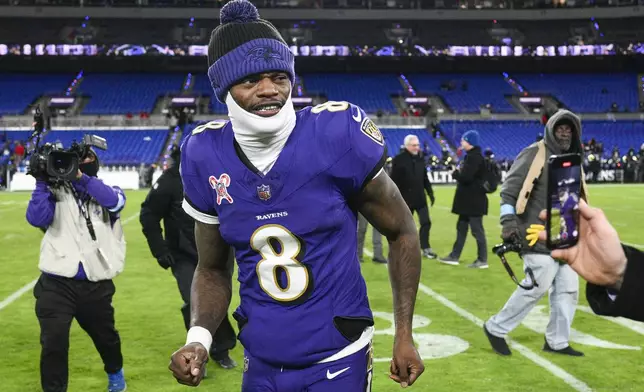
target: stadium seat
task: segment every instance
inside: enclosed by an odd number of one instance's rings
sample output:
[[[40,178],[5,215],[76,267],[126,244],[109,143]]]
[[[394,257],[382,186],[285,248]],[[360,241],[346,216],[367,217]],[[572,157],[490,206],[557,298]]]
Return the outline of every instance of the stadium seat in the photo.
[[[632,112],[637,111],[638,103],[637,78],[635,74],[514,74],[513,78],[531,94],[552,94],[571,110],[580,113],[601,113],[608,112],[612,103],[617,103],[620,113],[625,108]],[[602,93],[603,88],[606,92]]]
[[[222,114],[227,114],[228,110],[225,104],[219,102],[214,94],[213,88],[207,75],[205,73],[203,74],[195,75],[195,78],[193,86],[193,92],[196,94],[200,94],[207,95],[211,96],[209,107],[211,113]]]
[[[634,148],[637,152],[644,141],[644,123],[640,121],[596,121],[590,120],[582,122],[582,130],[583,140],[587,141],[594,137],[598,141],[603,143],[604,147],[604,156],[609,156],[613,147],[617,146],[622,154],[625,154],[629,148]]]
[[[80,87],[80,92],[90,95],[91,99],[83,110],[83,114],[118,114],[147,112],[151,113],[158,97],[170,93],[179,93],[185,74],[96,74],[86,73]]]
[[[428,94],[440,95],[448,106],[457,113],[478,113],[482,105],[491,104],[493,112],[504,113],[513,113],[517,110],[505,99],[505,95],[512,95],[518,93],[504,79],[500,74],[481,74],[477,75],[457,74],[410,74],[406,75],[414,88],[419,95]],[[456,88],[452,91],[441,91],[441,83],[453,81]],[[462,90],[463,82],[467,83],[467,91]]]
[[[504,158],[513,159],[521,150],[535,141],[538,134],[544,132],[544,128],[539,122],[513,121],[479,121],[441,121],[440,128],[444,134],[458,144],[463,133],[471,129],[478,130],[481,136],[481,145],[482,149],[491,148],[498,158]],[[625,153],[630,148],[638,149],[644,141],[644,123],[637,121],[603,121],[589,120],[582,122],[582,140],[587,141],[593,138],[604,143],[604,156],[609,155],[611,150],[614,146],[619,147],[621,154]]]
[[[325,94],[328,100],[335,101],[347,101],[359,106],[368,113],[374,113],[380,110],[392,113],[396,113],[397,109],[392,100],[390,94],[401,94],[403,89],[395,74],[364,74],[358,75],[336,74],[305,74],[301,75],[306,92],[311,95],[316,94]]]
[[[46,94],[63,94],[73,79],[73,74],[5,74],[0,74],[0,114],[5,115],[10,115],[22,114],[27,108],[31,104],[39,97]]]
[[[543,131],[543,126],[537,121],[532,122],[520,121],[440,121],[440,128],[444,135],[449,138],[458,146],[460,142],[461,137],[466,131],[474,129],[480,133],[481,149],[491,148],[497,158],[514,158],[521,149],[529,145],[535,141],[538,134]]]

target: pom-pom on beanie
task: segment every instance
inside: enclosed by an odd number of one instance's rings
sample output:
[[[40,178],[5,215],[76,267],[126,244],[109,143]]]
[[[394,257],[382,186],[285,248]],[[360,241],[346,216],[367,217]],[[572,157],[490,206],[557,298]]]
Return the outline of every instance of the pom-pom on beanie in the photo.
[[[246,0],[232,0],[222,7],[220,11],[220,24],[212,32],[208,48],[208,75],[216,96],[219,101],[223,103],[230,87],[247,76],[266,72],[277,71],[286,72],[289,76],[292,83],[295,79],[294,64],[294,57],[286,43],[276,28],[269,22],[260,18],[257,8],[250,2]]]

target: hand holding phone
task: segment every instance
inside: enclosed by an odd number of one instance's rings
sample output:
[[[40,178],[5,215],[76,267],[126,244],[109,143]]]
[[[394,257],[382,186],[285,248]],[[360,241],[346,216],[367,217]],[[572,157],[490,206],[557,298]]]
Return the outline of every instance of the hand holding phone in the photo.
[[[579,205],[581,185],[581,156],[577,154],[565,154],[550,157],[548,162],[547,217],[546,221],[547,247],[552,250],[569,248],[577,244],[579,237]]]

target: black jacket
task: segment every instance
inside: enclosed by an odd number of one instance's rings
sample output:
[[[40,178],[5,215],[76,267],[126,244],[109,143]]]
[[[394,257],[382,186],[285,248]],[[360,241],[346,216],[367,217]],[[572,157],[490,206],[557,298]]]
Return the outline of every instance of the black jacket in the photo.
[[[452,176],[457,182],[457,186],[453,202],[452,213],[467,216],[483,216],[488,214],[488,198],[482,185],[485,174],[485,162],[480,147],[473,147],[466,155],[460,169],[453,172]]]
[[[165,171],[154,185],[141,205],[140,220],[143,232],[148,242],[149,247],[154,257],[158,258],[170,253],[176,261],[185,261],[197,264],[197,254],[194,233],[194,220],[184,212],[182,207],[183,195],[182,183],[178,167],[171,167]],[[165,240],[160,224],[163,219]]]
[[[596,314],[617,317],[625,317],[637,321],[644,321],[644,286],[641,281],[644,281],[644,252],[628,246],[622,245],[627,258],[627,265],[620,291],[616,295],[615,302],[608,296],[608,290],[604,287],[588,283],[586,291],[587,299],[591,307]]]
[[[434,198],[433,190],[427,174],[427,169],[423,157],[419,154],[415,156],[405,150],[392,159],[391,178],[399,189],[406,203],[410,209],[418,209],[427,206],[425,191],[432,201]]]

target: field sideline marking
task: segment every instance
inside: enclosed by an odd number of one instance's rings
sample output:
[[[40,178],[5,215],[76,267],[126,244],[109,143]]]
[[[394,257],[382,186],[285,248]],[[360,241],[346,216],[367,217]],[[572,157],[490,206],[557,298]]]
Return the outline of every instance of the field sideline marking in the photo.
[[[516,342],[509,338],[506,338],[510,346],[519,352],[533,362],[551,373],[562,380],[567,384],[577,391],[584,392],[589,392],[593,390],[586,384],[561,368],[553,363],[535,353],[531,350],[521,344]],[[452,310],[464,318],[472,322],[482,329],[484,322],[482,320],[460,307],[442,295],[437,293],[427,286],[421,283],[419,283],[419,290],[431,297]]]
[[[633,321],[625,318],[619,317],[596,316],[631,330],[644,336],[644,323]],[[596,315],[589,306],[578,306],[577,309],[592,315]]]
[[[39,278],[36,278],[19,289],[0,302],[0,311],[15,301],[19,298],[25,293],[33,288],[37,282]],[[138,212],[122,221],[122,225],[124,226],[132,220],[138,217],[140,213]]]
[[[553,363],[535,353],[528,348],[508,338],[506,338],[510,346],[530,360],[562,380],[567,384],[577,391],[582,392],[591,392],[592,390],[589,386]],[[419,290],[431,297],[458,314],[464,318],[472,322],[482,328],[484,323],[481,319],[463,309],[445,297],[437,293],[427,286],[420,282]],[[369,257],[373,257],[373,253],[367,248],[362,251]]]

